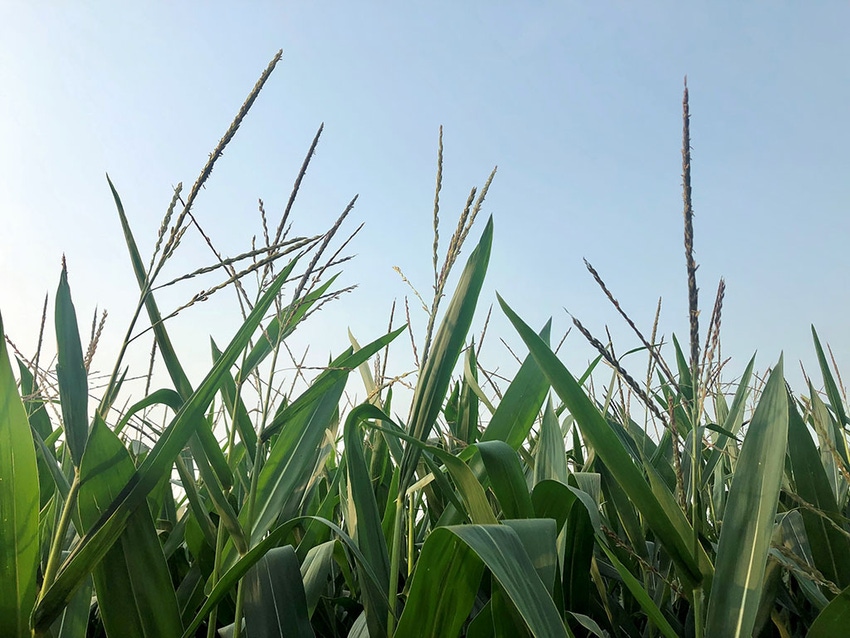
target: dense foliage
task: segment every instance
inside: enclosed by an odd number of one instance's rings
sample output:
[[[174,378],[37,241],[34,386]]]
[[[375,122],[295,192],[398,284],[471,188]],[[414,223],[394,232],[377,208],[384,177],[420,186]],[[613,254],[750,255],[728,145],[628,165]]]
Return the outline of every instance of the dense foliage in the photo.
[[[686,92],[683,145],[685,245],[691,323],[687,349],[642,336],[589,263],[588,269],[637,335],[648,362],[644,382],[635,381],[612,350],[575,322],[600,355],[578,378],[565,368],[552,346],[549,323],[536,332],[501,298],[498,303],[529,351],[516,374],[499,389],[479,362],[470,330],[486,274],[495,224],[488,219],[453,288],[447,283],[490,186],[472,192],[438,268],[441,145],[435,209],[434,294],[427,327],[418,344],[415,375],[387,378],[387,348],[409,328],[403,324],[362,347],[356,342],[295,393],[278,371],[288,337],[319,307],[340,294],[326,272],[345,257],[326,254],[351,205],[328,232],[309,238],[288,238],[287,219],[319,136],[310,149],[276,233],[265,230],[263,245],[163,284],[160,273],[191,222],[194,199],[274,67],[274,58],[184,201],[178,186],[147,267],[142,259],[118,194],[110,183],[140,291],[138,306],[111,376],[94,401],[88,371],[102,327],[95,325],[85,354],[64,264],[55,300],[56,366],[17,353],[16,374],[5,343],[0,349],[0,636],[312,636],[834,636],[843,634],[842,620],[850,610],[850,527],[847,516],[850,475],[846,403],[834,370],[813,329],[824,392],[810,385],[797,395],[786,386],[782,358],[762,380],[749,363],[732,384],[721,384],[722,362],[715,360],[723,296],[722,281],[701,345],[690,208],[690,157]],[[192,298],[180,311],[222,288],[234,287],[244,310],[243,325],[223,349],[212,343],[209,373],[194,389],[171,341],[154,290],[209,272],[221,274],[221,284]],[[119,405],[128,372],[123,358],[145,314],[171,386],[152,390],[132,405]],[[412,404],[406,420],[393,415],[393,391],[412,379]],[[345,385],[358,370],[368,398],[354,407],[344,402]]]

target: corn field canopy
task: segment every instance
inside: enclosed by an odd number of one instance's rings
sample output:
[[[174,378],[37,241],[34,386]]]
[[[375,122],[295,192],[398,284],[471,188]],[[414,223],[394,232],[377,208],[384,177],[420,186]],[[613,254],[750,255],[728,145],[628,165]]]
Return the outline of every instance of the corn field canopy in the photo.
[[[142,258],[118,186],[108,182],[140,295],[107,382],[94,384],[89,372],[106,319],[95,315],[89,338],[83,340],[64,263],[52,302],[52,324],[46,302],[38,351],[27,357],[9,335],[0,348],[0,637],[255,637],[736,636],[844,636],[850,607],[850,558],[848,404],[829,349],[811,329],[820,375],[802,388],[789,388],[782,356],[762,375],[752,360],[740,368],[718,356],[725,282],[720,281],[711,311],[700,313],[694,251],[688,94],[683,99],[682,168],[689,335],[663,343],[656,324],[645,334],[629,317],[593,266],[586,264],[615,315],[632,328],[646,363],[636,370],[574,317],[574,327],[599,353],[585,370],[567,370],[549,324],[530,327],[510,301],[498,298],[495,311],[506,317],[525,349],[514,377],[499,380],[478,357],[482,338],[471,331],[482,297],[497,222],[480,216],[493,175],[470,195],[448,237],[441,236],[442,134],[440,139],[434,212],[433,299],[417,298],[429,315],[421,335],[393,314],[386,332],[335,354],[321,371],[298,370],[301,387],[279,370],[294,358],[286,341],[315,312],[349,290],[333,285],[351,236],[343,233],[354,199],[331,228],[308,237],[289,237],[288,217],[322,130],[309,148],[286,210],[276,226],[263,215],[264,238],[235,258],[221,256],[210,242],[213,263],[165,281],[162,268],[180,247],[185,232],[203,232],[193,208],[201,189],[280,58],[271,61],[189,191],[177,186],[155,240],[153,255]],[[204,314],[192,306],[225,288],[235,293],[243,320],[227,344],[211,342],[206,377],[192,385],[168,331],[171,316],[193,312],[202,331]],[[176,308],[160,309],[158,292],[204,274],[220,280]],[[167,381],[127,369],[126,354],[141,336],[168,371]],[[387,375],[389,346],[415,360],[409,374]],[[362,383],[366,400],[351,403],[345,392],[348,383]],[[411,393],[409,412],[399,417],[393,394]],[[127,384],[136,376],[146,380],[145,392],[131,400]]]

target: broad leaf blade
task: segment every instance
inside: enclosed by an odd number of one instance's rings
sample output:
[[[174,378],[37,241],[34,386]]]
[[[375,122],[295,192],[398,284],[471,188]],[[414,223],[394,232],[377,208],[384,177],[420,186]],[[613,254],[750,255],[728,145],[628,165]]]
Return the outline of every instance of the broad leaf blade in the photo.
[[[177,601],[164,555],[148,507],[139,507],[133,513],[119,539],[96,566],[93,573],[100,614],[108,635],[160,637],[180,635],[183,631]],[[78,509],[84,530],[96,523],[104,512],[105,507],[115,499],[121,489],[132,477],[135,469],[132,459],[118,438],[97,414],[80,468],[80,491],[78,499]]]
[[[850,623],[850,587],[847,587],[826,606],[812,624],[806,638],[834,638],[845,634]]]
[[[253,566],[246,576],[243,585],[245,592],[245,619],[249,638],[312,638],[314,634],[307,613],[307,602],[297,557],[292,547],[288,545],[271,549]]]
[[[567,632],[553,602],[514,530],[505,525],[467,525],[438,528],[431,533],[425,543],[414,574],[407,603],[400,619],[396,635],[414,638],[421,636],[457,636],[471,609],[480,583],[483,567],[487,566],[503,588],[532,633],[539,636],[566,636]]]
[[[57,373],[65,437],[75,466],[79,467],[88,435],[88,401],[87,380],[75,309],[72,301],[67,278],[67,271],[63,263],[55,304],[55,324],[57,339]]]
[[[504,518],[513,519],[529,518],[533,516],[533,507],[523,471],[516,451],[507,444],[501,441],[486,441],[475,445],[481,456],[487,471],[492,488],[502,507]]]
[[[35,603],[37,587],[36,575],[39,558],[39,485],[35,451],[26,412],[18,392],[4,340],[0,348],[0,635],[12,637],[30,637],[29,616]],[[0,338],[5,334],[0,316]]]
[[[359,425],[362,419],[373,418],[378,410],[372,403],[365,403],[353,409],[346,420],[344,432],[346,463],[348,474],[348,485],[354,510],[356,514],[355,529],[349,530],[379,579],[379,584],[385,592],[389,589],[390,575],[390,560],[377,503],[374,494],[363,450],[363,442]],[[380,599],[376,600],[370,594],[368,589],[364,589],[364,605],[371,635],[383,635],[387,633],[387,619],[389,610]],[[383,414],[378,414],[378,418],[382,418]]]
[[[743,442],[725,511],[717,553],[715,578],[720,585],[712,589],[707,614],[706,635],[735,637],[750,636],[753,630],[762,590],[764,574],[774,526],[774,522],[784,467],[788,427],[788,406],[781,359],[770,375]]]

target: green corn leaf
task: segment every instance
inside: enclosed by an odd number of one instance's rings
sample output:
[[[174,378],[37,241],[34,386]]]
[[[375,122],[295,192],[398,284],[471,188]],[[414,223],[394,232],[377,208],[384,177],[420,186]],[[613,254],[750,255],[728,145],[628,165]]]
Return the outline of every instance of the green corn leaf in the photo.
[[[443,462],[452,478],[458,491],[459,499],[455,498],[450,488],[444,485],[443,493],[461,512],[465,512],[471,522],[479,524],[496,524],[497,520],[488,502],[486,492],[472,470],[464,460],[436,446],[430,446],[406,434],[381,411],[382,417],[377,412],[373,418],[379,418],[394,429],[377,426],[372,427],[387,434],[401,439],[410,445],[417,446],[423,451]],[[432,468],[435,479],[439,484],[443,481],[442,474],[438,469]]]
[[[53,638],[87,638],[87,632],[91,607],[93,588],[92,579],[88,577],[51,628]]]
[[[743,443],[725,511],[717,553],[715,579],[723,585],[712,589],[708,605],[706,628],[706,636],[748,637],[752,634],[763,586],[763,581],[783,473],[788,433],[789,410],[783,374],[782,357],[769,377],[757,406]]]
[[[176,598],[162,549],[148,507],[140,507],[132,513],[122,534],[93,570],[93,576],[100,614],[108,635],[160,637],[179,635],[183,630]],[[80,489],[77,504],[84,529],[88,529],[99,520],[108,504],[114,501],[123,487],[133,476],[135,469],[132,459],[118,438],[97,414],[80,467]]]
[[[144,305],[148,315],[162,359],[178,393],[186,402],[193,393],[192,386],[178,358],[167,331],[150,286],[145,268],[141,258],[120,198],[111,181],[107,176],[108,183],[114,199],[135,275],[141,292],[144,296]],[[209,423],[204,419],[197,427],[191,439],[192,452],[198,462],[202,478],[210,485],[215,479],[209,473],[205,462],[207,458],[217,478],[226,489],[232,486],[233,478],[226,460],[213,434]],[[217,493],[212,493],[217,505],[220,509],[223,504]],[[290,272],[295,265],[294,259],[283,272]],[[109,387],[104,397],[105,403],[110,392]],[[103,403],[100,409],[101,414],[106,414]]]
[[[421,441],[426,441],[442,408],[456,363],[461,352],[472,320],[488,266],[493,234],[492,216],[488,221],[477,246],[472,252],[462,273],[455,292],[438,329],[428,358],[421,371],[414,394],[409,429],[410,434]],[[415,472],[421,449],[415,446],[407,446],[402,463],[401,489],[406,490]]]
[[[56,366],[65,437],[74,465],[78,467],[82,457],[88,435],[88,399],[87,380],[75,309],[72,301],[67,278],[67,271],[63,262],[55,304],[55,324],[57,339],[57,362]]]
[[[467,350],[464,362],[464,373],[458,407],[457,430],[457,438],[468,445],[475,442],[479,434],[479,407],[482,403],[492,415],[495,410],[478,383],[477,374],[477,361],[473,343]]]
[[[20,397],[4,340],[0,345],[0,635],[12,638],[30,636],[29,616],[35,604],[37,588],[37,570],[39,559],[39,484],[35,449],[26,411]],[[2,317],[0,317],[0,335],[4,335]]]
[[[120,433],[134,415],[143,410],[154,405],[165,405],[171,408],[175,413],[179,411],[183,404],[183,400],[179,394],[173,389],[163,388],[152,392],[145,397],[128,408],[116,425],[114,430],[116,434]]]
[[[374,494],[362,446],[362,436],[359,427],[361,420],[375,417],[384,418],[383,414],[372,403],[366,403],[354,408],[347,417],[344,429],[346,464],[348,475],[348,485],[356,517],[352,534],[366,559],[378,577],[378,583],[383,591],[388,591],[390,578],[390,560],[377,503]],[[388,607],[381,605],[381,599],[375,600],[369,595],[369,590],[364,590],[364,606],[371,635],[385,635],[387,630]]]
[[[801,507],[802,517],[816,567],[826,579],[842,587],[850,586],[850,540],[831,524],[840,521],[841,516],[817,449],[806,426],[795,405],[789,399],[788,451],[797,495],[822,513],[818,513]]]
[[[745,370],[740,379],[731,405],[720,429],[721,435],[717,440],[710,454],[703,472],[703,489],[710,479],[716,465],[723,455],[727,441],[736,436],[742,424],[744,411],[750,391],[749,385],[755,361],[754,355],[748,363]]]
[[[301,575],[305,592],[305,597],[309,616],[311,616],[319,602],[322,594],[327,588],[327,582],[332,570],[334,549],[338,541],[330,540],[310,548],[300,566]]]
[[[470,611],[478,590],[485,565],[500,584],[533,635],[550,637],[567,636],[567,631],[554,604],[516,532],[508,525],[465,525],[437,528],[427,538],[415,570],[406,606],[400,618],[396,635],[413,638],[421,636],[457,636]],[[551,520],[543,519],[536,522],[552,531],[554,526]]]
[[[814,621],[806,634],[807,638],[834,638],[845,634],[850,623],[850,587],[847,587],[824,608]]]
[[[312,638],[314,634],[307,613],[307,601],[298,560],[292,546],[272,548],[252,567],[246,575],[243,584],[245,595],[245,620],[249,637],[254,638]]]
[[[488,441],[475,444],[476,448],[480,454],[486,468],[492,488],[501,505],[505,518],[514,519],[529,518],[533,516],[533,507],[523,471],[516,451],[507,444],[501,441]]]
[[[252,463],[255,458],[258,439],[246,407],[240,396],[238,396],[236,382],[229,373],[225,377],[222,386],[222,398],[229,414],[233,416],[234,424]],[[221,356],[221,352],[212,338],[210,338],[213,362]]]
[[[280,275],[270,286],[197,390],[184,405],[163,433],[140,467],[97,523],[91,528],[67,558],[53,584],[43,595],[33,612],[33,625],[36,630],[45,630],[58,615],[85,578],[119,537],[135,509],[144,504],[148,493],[158,485],[162,479],[170,474],[172,465],[201,420],[207,407],[219,389],[223,376],[245,348],[263,316],[272,303],[286,279]]]
[[[30,424],[37,433],[44,439],[51,435],[53,429],[48,416],[43,398],[34,378],[28,367],[19,359],[17,360],[20,378],[21,395],[24,399],[24,403]]]
[[[481,436],[480,441],[502,440],[515,449],[519,448],[525,440],[540,411],[550,387],[546,376],[530,353],[523,362],[519,370],[507,389],[489,423]],[[541,339],[548,347],[551,333],[551,318],[539,333]]]
[[[206,508],[203,504],[193,475],[191,475],[182,460],[178,458],[176,464],[183,488],[192,511],[200,525],[209,544],[214,545],[215,529],[210,519]],[[153,392],[143,399],[132,405],[121,418],[115,428],[115,434],[120,433],[133,416],[139,412],[153,405],[165,405],[169,407],[176,413],[180,410],[184,402],[178,393],[172,389],[163,388]],[[224,517],[229,524],[229,529],[235,529],[232,520],[234,515]]]
[[[649,560],[644,533],[639,518],[639,514],[630,501],[627,494],[617,482],[603,462],[596,466],[599,470],[602,480],[603,489],[606,495],[606,501],[609,505],[611,512],[609,517],[612,521],[618,518],[631,544],[632,550],[641,558]]]
[[[839,501],[845,489],[840,465],[841,459],[839,450],[843,438],[835,419],[813,386],[809,384],[810,405],[809,410],[809,420],[818,438],[820,459],[828,480],[835,500]]]
[[[567,484],[569,473],[566,458],[564,439],[551,400],[546,405],[540,427],[540,433],[538,445],[534,452],[534,467],[532,484],[535,485],[544,480],[551,479]]]
[[[673,497],[659,480],[649,484],[625,447],[596,407],[557,357],[499,296],[500,304],[530,351],[546,374],[552,386],[573,415],[585,438],[612,473],[675,562],[680,575],[692,589],[702,581],[708,590],[713,571],[710,560],[701,546],[697,547],[695,556],[691,542],[693,531]]]
[[[673,341],[679,377],[678,387],[684,398],[687,402],[693,401],[693,386],[690,366],[675,335],[673,335]],[[690,430],[690,419],[687,420],[688,428]]]
[[[40,507],[44,507],[54,493],[54,487],[58,487],[63,498],[67,498],[70,487],[67,477],[60,466],[54,449],[46,444],[44,440],[54,435],[50,420],[46,410],[44,400],[33,376],[28,367],[18,358],[21,393],[27,413],[37,453],[37,461],[39,478],[40,500]]]
[[[514,530],[528,555],[541,581],[544,585],[550,597],[553,595],[555,578],[558,566],[558,559],[556,545],[557,527],[556,520],[549,518],[533,518],[534,514],[530,513],[529,518],[508,520],[503,521],[504,525]]]
[[[280,432],[258,477],[253,521],[247,520],[247,506],[240,514],[242,524],[251,530],[252,543],[258,543],[282,515],[284,521],[296,513],[319,454],[319,450],[326,431],[334,418],[347,381],[343,376],[323,395],[317,397],[313,406],[298,413]],[[230,554],[226,565],[236,556]]]
[[[826,357],[817,333],[813,325],[811,328],[816,353],[823,378],[825,390],[831,406],[835,413],[839,422],[839,427],[842,428],[850,423],[845,412],[842,397]],[[846,450],[843,456],[846,464],[847,461]]]

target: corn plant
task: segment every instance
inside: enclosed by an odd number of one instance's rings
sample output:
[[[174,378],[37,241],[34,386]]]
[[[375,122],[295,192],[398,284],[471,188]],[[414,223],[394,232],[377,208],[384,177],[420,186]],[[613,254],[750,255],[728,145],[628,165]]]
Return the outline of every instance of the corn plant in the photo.
[[[314,138],[275,232],[270,232],[262,203],[263,242],[233,259],[222,256],[199,224],[193,207],[202,187],[280,58],[278,53],[257,83],[185,199],[177,187],[148,262],[143,261],[117,188],[109,182],[141,295],[112,372],[94,402],[89,370],[104,323],[95,319],[85,354],[65,263],[55,298],[56,365],[43,365],[41,347],[31,361],[18,351],[16,375],[5,343],[0,349],[0,635],[5,636],[467,636],[835,636],[850,608],[847,410],[839,374],[812,328],[824,391],[811,382],[797,395],[784,383],[782,358],[762,377],[751,360],[731,384],[718,348],[725,283],[721,280],[704,336],[700,332],[693,225],[688,94],[683,99],[683,200],[690,339],[664,345],[656,321],[648,339],[628,316],[593,265],[587,268],[640,345],[620,356],[574,317],[575,328],[599,351],[596,359],[576,377],[566,368],[553,347],[551,321],[535,331],[502,297],[497,301],[529,352],[502,389],[481,361],[483,337],[471,337],[490,256],[495,222],[488,218],[451,291],[449,282],[478,218],[494,174],[470,193],[441,258],[442,133],[439,141],[434,211],[433,298],[422,302],[428,323],[420,340],[408,321],[362,346],[356,339],[310,380],[286,341],[311,313],[342,294],[328,273],[347,258],[328,250],[355,200],[328,231],[311,237],[289,237],[288,219],[322,131]],[[244,321],[228,344],[210,343],[210,368],[194,388],[169,336],[168,320],[227,287],[235,292]],[[131,384],[125,355],[140,335],[150,335],[169,376],[167,388],[148,372],[143,398],[121,404]],[[215,257],[214,263],[163,283],[163,268],[191,226],[200,231]],[[221,280],[169,313],[160,312],[156,291],[212,274]],[[416,369],[390,379],[386,373],[390,345],[407,330]],[[365,401],[347,402],[344,388],[356,369],[366,389]],[[648,358],[645,379],[639,382],[625,367],[640,352]],[[399,417],[393,403],[406,384],[412,391],[410,411]],[[295,362],[295,379],[280,379],[279,362]],[[131,431],[148,435],[150,446],[130,437]],[[154,407],[170,415],[159,425]]]

